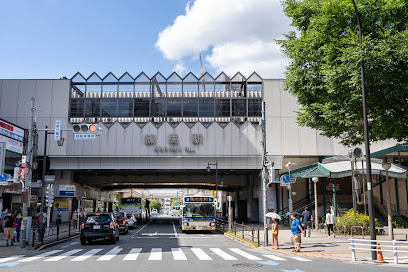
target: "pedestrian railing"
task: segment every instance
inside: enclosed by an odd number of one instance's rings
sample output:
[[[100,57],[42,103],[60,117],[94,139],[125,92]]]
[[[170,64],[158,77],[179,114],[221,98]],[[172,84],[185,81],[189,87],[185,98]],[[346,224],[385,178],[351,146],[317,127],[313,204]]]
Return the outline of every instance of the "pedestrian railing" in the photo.
[[[356,250],[380,251],[383,252],[393,252],[394,263],[398,265],[398,258],[399,254],[404,253],[408,253],[407,248],[408,250],[408,242],[400,241],[393,240],[393,241],[368,240],[350,238],[349,243],[351,251],[353,261],[356,261]],[[381,247],[381,250],[380,250],[376,247]],[[376,245],[379,243],[381,245]]]
[[[31,239],[32,247],[35,247],[36,241],[37,243],[39,242],[42,246],[46,240],[46,242],[47,242],[55,240],[56,241],[63,236],[64,237],[69,237],[77,233],[76,225],[75,227],[72,222],[71,220],[69,223],[61,224],[55,226],[42,228],[42,235],[40,235],[38,226],[32,229]]]
[[[229,231],[237,237],[241,238],[244,240],[250,240],[253,244],[257,244],[258,248],[261,244],[260,235],[260,227],[258,226],[254,226],[253,224],[249,226],[244,224],[244,223],[231,222],[231,226],[229,229],[229,226],[228,221],[217,219],[217,228],[222,231],[225,232]]]
[[[364,238],[364,227],[362,226],[351,226],[351,235],[353,238],[353,230],[356,229],[361,229],[361,233],[363,240]]]

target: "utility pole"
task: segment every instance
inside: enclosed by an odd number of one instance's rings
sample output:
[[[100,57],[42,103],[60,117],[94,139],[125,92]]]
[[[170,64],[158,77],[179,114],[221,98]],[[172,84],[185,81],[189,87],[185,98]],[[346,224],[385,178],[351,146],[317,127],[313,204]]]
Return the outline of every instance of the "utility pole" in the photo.
[[[26,244],[26,239],[27,231],[31,230],[27,223],[28,209],[30,206],[31,193],[32,171],[33,144],[34,138],[34,113],[35,109],[34,106],[35,102],[35,98],[33,96],[31,99],[31,106],[29,126],[28,145],[26,160],[26,171],[27,171],[23,190],[28,192],[27,202],[23,202],[23,211],[22,209],[23,220],[21,229],[22,233],[22,248],[25,248]]]
[[[44,198],[44,188],[45,182],[46,164],[46,160],[47,144],[48,132],[46,129],[45,131],[44,145],[43,162],[42,176],[41,185],[41,203],[40,207],[39,226],[39,240],[42,241],[43,237],[43,218]],[[46,128],[47,130],[47,125]]]
[[[265,102],[262,102],[262,117],[261,121],[262,127],[262,142],[263,148],[262,167],[262,175],[261,180],[262,184],[263,202],[263,209],[264,231],[264,236],[265,246],[269,245],[268,244],[268,229],[266,213],[267,213],[267,194],[266,187],[268,176],[266,164],[266,154],[267,156],[266,147],[266,130],[265,109]]]

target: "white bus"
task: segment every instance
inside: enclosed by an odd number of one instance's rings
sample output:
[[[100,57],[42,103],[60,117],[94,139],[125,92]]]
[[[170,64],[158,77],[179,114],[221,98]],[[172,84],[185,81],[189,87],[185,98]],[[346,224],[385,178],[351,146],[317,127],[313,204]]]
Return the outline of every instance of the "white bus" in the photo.
[[[216,211],[216,204],[215,197],[208,195],[197,194],[199,195],[188,195],[183,197],[182,212],[181,226],[182,232],[190,231],[194,230],[199,231],[209,231],[211,232],[216,229],[215,215]]]

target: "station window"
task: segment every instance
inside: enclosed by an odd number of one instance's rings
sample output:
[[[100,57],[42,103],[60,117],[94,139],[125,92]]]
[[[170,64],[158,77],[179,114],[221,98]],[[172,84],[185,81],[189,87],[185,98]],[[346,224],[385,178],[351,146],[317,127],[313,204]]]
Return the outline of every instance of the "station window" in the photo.
[[[214,117],[214,98],[200,98],[199,105],[199,116],[202,117]]]
[[[100,99],[91,99],[89,98],[85,100],[85,117],[100,117]]]
[[[167,101],[167,116],[172,117],[181,117],[182,115],[182,99],[180,98],[168,98]]]
[[[129,99],[122,98],[118,99],[118,117],[133,117],[133,99]]]
[[[262,115],[262,99],[248,99],[248,116],[253,117],[258,117]]]
[[[71,99],[70,117],[84,117],[84,99]]]
[[[183,101],[183,116],[188,117],[198,117],[198,98],[184,98]]]
[[[137,117],[149,117],[149,109],[150,99],[148,98],[135,98],[134,101],[134,116]]]
[[[164,98],[153,98],[152,101],[152,111],[151,116],[154,117],[165,117],[166,109],[166,99]]]
[[[216,99],[215,102],[215,116],[218,117],[230,117],[230,99]]]
[[[232,99],[232,116],[247,116],[247,110],[246,99]]]
[[[101,100],[101,116],[104,117],[116,117],[117,113],[117,99],[106,99],[106,98]]]

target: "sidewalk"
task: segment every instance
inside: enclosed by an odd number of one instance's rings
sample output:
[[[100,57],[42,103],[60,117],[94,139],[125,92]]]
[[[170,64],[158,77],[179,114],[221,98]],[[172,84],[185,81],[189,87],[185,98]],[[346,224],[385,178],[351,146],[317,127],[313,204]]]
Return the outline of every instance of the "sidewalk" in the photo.
[[[339,235],[336,234],[336,238],[331,237],[330,239],[324,229],[318,231],[312,230],[310,238],[302,236],[301,253],[292,253],[293,247],[291,239],[292,234],[289,227],[279,225],[279,250],[273,250],[271,245],[272,241],[270,229],[268,231],[268,246],[263,247],[273,252],[278,252],[286,254],[293,254],[321,258],[325,258],[346,261],[352,261],[351,250],[349,247],[349,243],[350,235],[344,236],[343,234]],[[359,261],[371,262],[371,252],[363,250],[356,250],[356,260]],[[394,237],[396,240],[405,241],[408,234],[408,229],[394,229]],[[399,264],[405,264],[408,268],[408,249],[402,251],[406,251],[398,256]],[[393,265],[393,252],[383,252],[384,260]],[[264,243],[264,233],[263,224],[257,224],[253,226],[257,229],[260,225],[260,237],[261,247]],[[387,235],[377,235],[377,240],[389,241],[389,240]],[[362,236],[354,236],[355,239],[363,239]],[[365,234],[364,239],[369,240],[369,236]],[[241,232],[237,230],[237,235],[239,238]],[[247,224],[246,226],[252,226]]]
[[[21,253],[29,250],[29,251],[37,249],[41,249],[42,245],[47,245],[56,242],[60,242],[70,237],[74,237],[78,235],[76,229],[71,228],[69,232],[69,224],[62,224],[59,229],[58,238],[57,237],[57,229],[55,225],[51,225],[48,234],[44,236],[43,244],[41,241],[38,241],[38,232],[37,228],[35,233],[34,248],[33,246],[32,237],[33,233],[31,232],[30,236],[30,240],[24,249],[22,246],[22,238],[20,233],[20,242],[15,242],[13,246],[6,247],[6,243],[3,238],[3,232],[0,232],[0,257],[4,254],[8,254]]]

